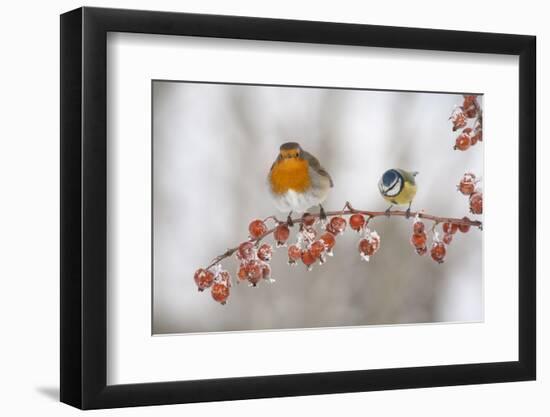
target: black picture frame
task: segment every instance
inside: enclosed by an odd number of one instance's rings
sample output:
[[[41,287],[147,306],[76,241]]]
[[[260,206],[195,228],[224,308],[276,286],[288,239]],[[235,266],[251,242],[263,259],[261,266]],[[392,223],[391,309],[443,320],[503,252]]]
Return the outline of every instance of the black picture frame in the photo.
[[[61,15],[61,306],[60,310],[61,330],[61,401],[82,409],[88,409],[289,396],[533,380],[536,376],[536,39],[532,36],[303,21],[227,16],[95,8],[83,7]],[[282,375],[119,385],[107,385],[106,301],[107,297],[107,180],[106,41],[108,32],[121,32],[277,41],[514,55],[519,56],[519,292],[519,361]]]

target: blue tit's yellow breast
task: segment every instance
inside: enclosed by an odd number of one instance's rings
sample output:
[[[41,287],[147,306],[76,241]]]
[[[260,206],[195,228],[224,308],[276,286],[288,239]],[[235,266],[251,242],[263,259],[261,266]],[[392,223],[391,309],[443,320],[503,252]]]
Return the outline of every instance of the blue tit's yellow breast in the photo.
[[[311,185],[311,181],[309,173],[309,165],[306,160],[299,158],[284,158],[274,164],[269,177],[272,190],[275,194],[283,194],[291,190],[298,192],[304,192],[309,189]]]
[[[400,193],[394,196],[384,196],[385,199],[393,204],[402,205],[408,205],[414,198],[416,194],[417,190],[417,186],[408,181],[405,181],[402,189]]]

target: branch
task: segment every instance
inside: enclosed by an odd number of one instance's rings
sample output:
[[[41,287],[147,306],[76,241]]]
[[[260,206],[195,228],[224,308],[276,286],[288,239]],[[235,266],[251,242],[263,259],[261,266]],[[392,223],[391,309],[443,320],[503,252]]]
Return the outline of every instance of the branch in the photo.
[[[355,214],[362,214],[368,217],[369,222],[372,218],[381,217],[406,217],[418,218],[433,221],[435,226],[441,223],[448,223],[460,226],[460,225],[482,228],[482,222],[465,218],[456,218],[437,216],[425,213],[421,211],[407,213],[407,211],[400,210],[382,211],[374,211],[362,210],[353,208],[349,202],[346,203],[343,210],[337,211],[329,211],[325,213],[327,217]],[[240,247],[236,246],[227,250],[222,254],[213,259],[209,265],[204,269],[208,270],[227,258],[233,255]],[[274,220],[278,225],[283,224],[300,224],[304,222],[304,217],[291,218],[291,222],[278,220],[276,216],[268,216],[265,220]],[[257,238],[250,239],[247,241],[257,244],[275,231],[276,227],[273,227]],[[312,214],[311,212],[310,216],[314,218],[320,218],[320,213]]]

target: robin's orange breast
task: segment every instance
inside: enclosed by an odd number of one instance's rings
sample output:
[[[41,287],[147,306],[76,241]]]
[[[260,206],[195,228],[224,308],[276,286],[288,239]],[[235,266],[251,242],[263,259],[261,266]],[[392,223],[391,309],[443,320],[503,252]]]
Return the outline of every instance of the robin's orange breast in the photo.
[[[275,163],[271,171],[270,180],[272,191],[277,194],[283,194],[291,190],[298,192],[304,192],[310,187],[311,183],[309,173],[309,166],[306,160],[298,158],[287,158]]]

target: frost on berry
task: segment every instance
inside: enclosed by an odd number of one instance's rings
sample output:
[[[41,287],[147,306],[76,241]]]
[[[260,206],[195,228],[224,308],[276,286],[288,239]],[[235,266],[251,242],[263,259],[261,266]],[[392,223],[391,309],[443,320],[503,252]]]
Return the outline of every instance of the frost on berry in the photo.
[[[211,292],[213,299],[223,305],[225,305],[226,301],[230,294],[230,291],[229,286],[221,282],[217,282],[212,285]]]
[[[247,277],[246,264],[242,263],[244,264],[239,265],[239,267],[237,273],[238,282],[247,280]]]
[[[263,265],[260,261],[256,260],[252,260],[247,262],[245,266],[246,269],[247,279],[252,286],[256,286],[258,282],[262,279],[263,275]]]
[[[237,258],[242,261],[247,261],[251,260],[255,258],[255,248],[253,243],[251,242],[245,242],[241,243],[236,253],[237,254]]]
[[[313,255],[310,250],[303,250],[301,256],[302,261],[307,268],[308,271],[311,271],[313,263],[314,263],[316,259]]]
[[[367,231],[364,238],[360,240],[359,245],[359,252],[362,259],[368,262],[373,255],[377,252],[380,246],[380,237],[376,231]]]
[[[478,215],[483,213],[483,196],[481,192],[474,192],[470,197],[470,209],[471,213],[475,214],[479,214]]]
[[[263,263],[262,266],[262,278],[270,282],[274,282],[275,281],[272,277],[271,279],[271,268],[269,264],[267,263]]]
[[[288,239],[290,234],[290,230],[286,224],[279,224],[275,229],[274,234],[274,238],[276,242],[277,247],[280,247],[284,245]]]
[[[468,149],[471,145],[471,141],[470,137],[468,133],[461,133],[456,139],[454,149],[457,150],[464,151]]]
[[[325,251],[325,245],[322,241],[318,240],[314,242],[310,246],[309,250],[314,258],[316,259],[320,259],[324,253]]]
[[[362,214],[358,213],[354,214],[350,217],[349,222],[350,226],[354,231],[359,232],[362,230],[365,224],[366,223],[365,218]]]
[[[288,249],[288,263],[292,265],[296,264],[297,261],[301,259],[301,249],[296,245],[290,245]]]
[[[332,250],[335,245],[336,242],[335,235],[329,232],[325,232],[320,238],[320,240],[324,243],[326,250],[327,255],[332,256]]]
[[[431,256],[433,260],[439,263],[443,263],[446,255],[446,247],[444,243],[440,241],[435,241],[432,246],[431,251]]]
[[[251,238],[256,239],[260,237],[265,234],[268,230],[267,226],[266,225],[262,220],[257,219],[252,221],[249,225],[249,233]]]
[[[477,97],[474,95],[464,95],[464,99],[462,107],[466,116],[469,118],[473,118],[477,116],[479,108],[479,105],[477,101]]]
[[[425,228],[425,224],[421,221],[417,219],[414,223],[413,226],[413,232],[416,234],[420,234],[424,232]]]
[[[261,260],[266,262],[270,260],[272,256],[272,248],[270,244],[264,243],[258,249],[257,253],[257,257]]]
[[[425,255],[427,252],[427,248],[426,246],[422,246],[424,247],[416,248],[416,253],[421,256]]]
[[[205,289],[211,287],[214,282],[214,275],[211,271],[200,268],[195,272],[194,276],[194,280],[197,286],[199,291],[203,291]]]
[[[455,131],[458,129],[465,127],[467,124],[466,116],[462,109],[462,108],[459,107],[455,108],[455,109],[451,115],[450,119],[453,124],[453,131]]]
[[[327,231],[333,233],[335,236],[344,232],[347,224],[346,220],[342,217],[340,216],[336,216],[332,218],[327,226]]]
[[[475,174],[471,173],[465,173],[457,187],[460,192],[465,195],[471,195],[475,190],[476,185],[477,181]]]

